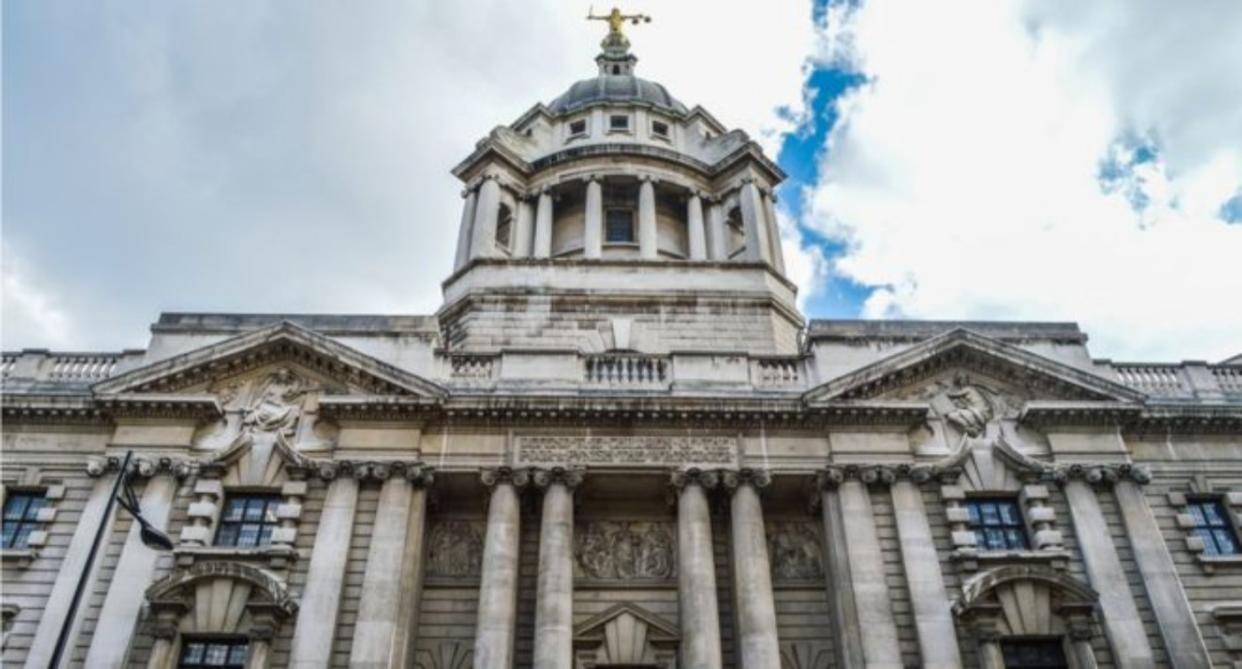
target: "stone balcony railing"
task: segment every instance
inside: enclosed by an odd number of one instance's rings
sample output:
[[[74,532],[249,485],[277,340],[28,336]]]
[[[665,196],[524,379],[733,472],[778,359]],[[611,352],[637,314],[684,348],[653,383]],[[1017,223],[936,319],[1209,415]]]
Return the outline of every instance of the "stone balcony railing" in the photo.
[[[143,351],[106,352],[51,352],[40,349],[26,349],[19,353],[5,352],[0,363],[0,374],[6,381],[17,380],[71,384],[91,384],[108,378],[137,364],[142,359]]]
[[[1201,401],[1242,400],[1242,365],[1212,365],[1202,362],[1188,361],[1180,363],[1152,364],[1144,363],[1107,363],[1114,371],[1119,382],[1161,400],[1197,400]]]
[[[642,389],[654,389],[667,388],[669,381],[669,362],[666,357],[640,354],[622,353],[611,353],[599,355],[591,355],[583,357],[583,383],[588,386],[596,387]]]

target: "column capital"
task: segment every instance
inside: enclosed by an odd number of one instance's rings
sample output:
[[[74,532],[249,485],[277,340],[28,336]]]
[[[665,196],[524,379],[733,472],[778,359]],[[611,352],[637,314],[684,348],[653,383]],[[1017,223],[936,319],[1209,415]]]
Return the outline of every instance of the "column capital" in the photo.
[[[535,488],[546,489],[554,483],[560,483],[572,490],[583,482],[586,470],[584,466],[572,467],[532,468],[531,473],[531,478]]]
[[[720,472],[712,470],[704,470],[697,468],[673,470],[670,475],[670,484],[680,492],[690,485],[697,485],[705,489],[714,489],[720,482]]]
[[[744,485],[750,485],[757,490],[767,487],[771,482],[771,473],[765,469],[743,468],[738,470],[726,470],[721,472],[721,478],[724,488],[732,492]]]
[[[846,465],[829,465],[816,474],[816,487],[821,490],[835,488],[845,481],[858,481],[866,485],[890,485],[898,479],[900,470],[909,475],[916,469],[905,465],[904,471],[900,466],[869,464],[848,464]]]
[[[583,176],[583,181],[588,184],[594,183],[598,183],[602,182],[603,178],[600,174],[591,173]]]
[[[1095,486],[1111,486],[1120,481],[1131,481],[1142,486],[1151,482],[1152,477],[1147,467],[1128,463],[1083,464],[1077,463],[1055,467],[1052,472],[1052,478],[1063,485],[1068,481],[1081,480]]]
[[[483,469],[480,473],[481,483],[490,489],[500,484],[509,484],[517,488],[527,487],[531,480],[531,471],[526,469],[503,466],[501,467]]]
[[[646,173],[638,175],[638,180],[642,183],[651,183],[653,184],[659,181],[654,175]]]

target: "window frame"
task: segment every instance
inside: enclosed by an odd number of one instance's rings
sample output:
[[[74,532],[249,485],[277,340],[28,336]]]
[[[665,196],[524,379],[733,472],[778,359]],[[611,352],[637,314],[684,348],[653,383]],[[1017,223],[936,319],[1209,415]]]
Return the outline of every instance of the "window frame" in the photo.
[[[607,117],[607,130],[609,134],[633,134],[633,123],[632,115],[627,113],[609,113]],[[613,122],[619,119],[624,119],[624,127],[616,127]]]
[[[604,213],[604,245],[624,245],[636,243],[636,213],[634,209],[620,206],[614,206],[610,207],[606,207]],[[628,216],[628,238],[623,240],[611,239],[611,232],[612,228],[610,222],[611,214],[615,212],[625,212]]]
[[[1231,558],[1242,557],[1242,545],[1239,541],[1238,531],[1233,522],[1231,513],[1222,497],[1213,495],[1189,496],[1185,505],[1187,514],[1193,519],[1194,525],[1188,528],[1190,536],[1199,538],[1204,544],[1202,555],[1211,558]],[[1231,543],[1231,552],[1221,551],[1221,540],[1218,536],[1217,532],[1223,532]],[[1203,514],[1204,507],[1213,507],[1218,520],[1215,524]]]
[[[967,513],[966,527],[976,536],[976,551],[996,553],[1005,552],[1026,552],[1032,550],[1032,542],[1026,516],[1019,496],[994,493],[968,495],[962,503]],[[985,504],[1004,505],[1010,506],[1017,520],[1005,521],[1003,512],[998,507],[997,516],[1001,522],[990,524],[985,521],[979,505]],[[1005,545],[1001,547],[992,547],[987,540],[987,533],[989,529],[1000,531]],[[1019,545],[1015,545],[1009,540],[1010,532],[1016,532],[1016,536],[1020,539]]]
[[[672,137],[672,128],[670,123],[663,119],[657,118],[653,118],[650,122],[650,135],[654,138],[664,141],[671,141]],[[657,131],[657,126],[663,126],[664,130],[662,133]]]
[[[280,492],[249,490],[231,490],[224,493],[211,546],[222,548],[246,550],[261,550],[272,546],[271,537],[275,529],[280,527],[278,508],[285,503],[285,497]],[[249,500],[262,499],[268,500],[263,510],[265,514],[270,512],[272,520],[261,520],[257,522],[258,527],[256,543],[244,545],[240,543],[242,527],[257,524],[245,521],[245,514],[249,507]],[[241,520],[229,520],[228,515],[231,503],[238,498],[246,499],[247,503]],[[222,537],[226,531],[236,527],[236,532],[230,544],[222,542]],[[263,528],[269,528],[266,541],[263,541]]]
[[[3,507],[0,511],[0,550],[24,551],[34,548],[29,542],[30,535],[43,529],[45,523],[40,517],[40,510],[51,507],[46,489],[18,489],[6,489]],[[9,506],[19,499],[27,501],[18,518],[9,519]],[[38,500],[37,506],[32,509],[30,501]],[[11,534],[7,531],[10,526],[16,527]]]
[[[566,125],[567,142],[572,140],[589,136],[590,132],[590,128],[589,117],[583,116],[569,121]],[[574,130],[574,127],[581,123],[581,130]]]
[[[238,667],[244,668],[249,660],[251,641],[248,637],[235,635],[187,635],[182,637],[176,665],[177,669],[230,669]],[[214,645],[225,645],[230,649],[226,654],[226,662],[222,664],[209,664],[203,661],[187,663],[186,656],[193,644]],[[240,663],[227,661],[232,653],[232,649],[239,646],[245,649],[244,657]]]
[[[1056,648],[1060,663],[1053,664],[1015,665],[1016,669],[1058,669],[1063,668],[1068,669],[1073,666],[1070,659],[1071,653],[1067,652],[1064,636],[1013,636],[1000,638],[998,644],[1004,666],[1007,668],[1011,666],[1006,657],[1006,647],[1023,644],[1038,644]]]

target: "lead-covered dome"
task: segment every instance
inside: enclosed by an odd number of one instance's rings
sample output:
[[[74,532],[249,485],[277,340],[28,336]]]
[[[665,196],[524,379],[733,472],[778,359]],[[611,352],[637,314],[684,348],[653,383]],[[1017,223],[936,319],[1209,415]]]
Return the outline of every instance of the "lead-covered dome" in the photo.
[[[665,111],[684,115],[688,110],[683,104],[672,96],[663,85],[631,75],[600,74],[600,76],[576,82],[564,93],[550,103],[549,108],[552,113],[561,114],[584,108],[596,103],[628,103],[647,104]]]

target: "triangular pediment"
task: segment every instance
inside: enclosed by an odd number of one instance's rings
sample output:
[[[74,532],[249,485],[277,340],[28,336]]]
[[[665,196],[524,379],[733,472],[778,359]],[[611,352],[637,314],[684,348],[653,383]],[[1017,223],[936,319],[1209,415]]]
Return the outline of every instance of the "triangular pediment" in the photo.
[[[659,616],[631,603],[620,603],[584,621],[575,627],[574,635],[575,639],[591,639],[605,636],[608,625],[616,620],[627,617],[642,621],[652,633],[651,638],[674,640],[679,638],[679,631],[675,625]]]
[[[357,394],[441,398],[448,394],[444,388],[422,377],[400,369],[315,332],[287,321],[241,335],[132,370],[98,383],[92,389],[97,396],[112,396],[126,394],[203,392],[219,379],[237,376],[266,367],[293,366],[307,370],[324,379],[329,379],[346,394]]]
[[[965,329],[959,328],[915,345],[886,358],[819,385],[805,393],[804,400],[811,405],[841,401],[892,399],[925,399],[922,388],[950,385],[953,378],[965,375],[986,379],[991,386],[1019,390],[1023,399],[1134,403],[1143,401],[1145,394],[1091,373]]]

